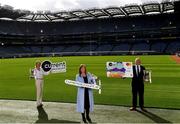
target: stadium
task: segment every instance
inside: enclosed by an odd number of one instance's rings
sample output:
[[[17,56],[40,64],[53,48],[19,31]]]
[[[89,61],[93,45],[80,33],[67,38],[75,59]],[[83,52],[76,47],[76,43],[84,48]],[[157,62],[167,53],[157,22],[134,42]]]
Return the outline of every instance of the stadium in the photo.
[[[91,118],[97,123],[176,123],[180,122],[180,82],[180,57],[180,21],[179,17],[180,13],[180,1],[164,1],[162,2],[149,2],[141,4],[133,4],[122,6],[117,6],[101,8],[79,9],[68,11],[57,11],[59,12],[43,11],[34,12],[27,10],[15,9],[11,6],[7,5],[0,5],[0,102],[1,106],[0,113],[0,123],[34,123],[38,122],[49,123],[75,123],[80,122],[80,118],[75,110],[76,99],[77,91],[77,87],[67,86],[64,82],[65,78],[74,80],[80,64],[86,64],[88,71],[98,76],[102,82],[102,93],[100,96],[97,91],[94,91],[95,111]],[[150,113],[138,112],[129,112],[128,108],[131,106],[131,79],[107,78],[106,73],[106,62],[111,61],[117,62],[121,61],[128,62],[133,62],[137,57],[141,58],[143,66],[152,71],[152,83],[145,83],[145,105]],[[67,67],[67,73],[62,73],[52,74],[45,76],[45,80],[43,100],[45,101],[43,115],[38,117],[38,112],[35,106],[35,102],[36,98],[34,80],[29,78],[29,69],[34,67],[36,60],[44,61],[49,60],[53,62],[57,62],[66,61]]]

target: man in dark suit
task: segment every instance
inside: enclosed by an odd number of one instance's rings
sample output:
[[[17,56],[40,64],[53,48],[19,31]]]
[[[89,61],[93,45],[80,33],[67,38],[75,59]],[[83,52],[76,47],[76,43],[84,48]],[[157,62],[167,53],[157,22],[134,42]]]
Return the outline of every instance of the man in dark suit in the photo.
[[[133,67],[133,72],[132,85],[131,83],[132,87],[132,108],[131,106],[130,111],[136,111],[137,103],[137,95],[139,95],[139,107],[140,107],[142,111],[147,111],[144,108],[144,73],[145,67],[141,65],[141,60],[138,58],[136,58],[135,61],[135,65]]]

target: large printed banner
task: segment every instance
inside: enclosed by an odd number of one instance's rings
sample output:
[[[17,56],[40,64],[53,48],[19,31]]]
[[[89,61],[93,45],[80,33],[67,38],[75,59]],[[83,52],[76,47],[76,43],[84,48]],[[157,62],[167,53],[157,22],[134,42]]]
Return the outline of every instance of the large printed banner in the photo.
[[[44,71],[47,72],[51,71],[51,73],[61,73],[66,72],[66,62],[65,61],[61,62],[53,63],[47,60],[43,62],[41,66]]]
[[[61,62],[53,63],[50,61],[46,60],[42,62],[41,68],[42,68],[44,72],[58,73],[62,73],[66,72],[66,62],[65,61]],[[30,67],[29,73],[29,77],[30,79],[34,78],[34,69],[31,69]]]
[[[106,63],[107,77],[118,78],[124,78],[122,77],[132,78],[133,76],[133,67],[132,62],[108,62]]]

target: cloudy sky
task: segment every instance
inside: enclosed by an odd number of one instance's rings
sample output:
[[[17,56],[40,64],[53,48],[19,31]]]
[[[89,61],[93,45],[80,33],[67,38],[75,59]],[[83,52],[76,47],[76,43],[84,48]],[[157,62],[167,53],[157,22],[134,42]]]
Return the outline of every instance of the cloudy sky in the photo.
[[[155,1],[160,2],[164,1],[162,0],[0,0],[0,2],[1,6],[6,4],[14,7],[14,9],[24,9],[34,11],[39,11],[37,10],[44,11],[49,10],[53,12],[54,11],[67,10],[82,9],[95,8],[93,7],[101,8],[111,6],[122,6],[127,4],[131,4],[135,3],[140,4],[147,2]]]

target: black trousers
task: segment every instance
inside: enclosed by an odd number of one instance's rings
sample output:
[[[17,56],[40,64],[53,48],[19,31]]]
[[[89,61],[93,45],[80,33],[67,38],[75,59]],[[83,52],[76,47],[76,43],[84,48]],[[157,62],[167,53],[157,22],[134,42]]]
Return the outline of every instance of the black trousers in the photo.
[[[84,109],[85,109],[84,113],[80,113],[82,114],[82,118],[85,118],[85,114],[86,112],[86,117],[89,117],[89,110],[90,106],[89,99],[89,93],[87,88],[85,88],[85,90],[84,94],[85,92],[84,97]]]
[[[89,109],[85,109],[85,112],[80,114],[83,116],[82,117],[83,120],[85,118],[85,114],[87,119],[89,116]]]
[[[137,96],[139,96],[139,107],[143,108],[144,106],[144,84],[143,83],[141,84],[137,84],[139,85],[132,84],[132,103],[133,107],[137,107]]]

